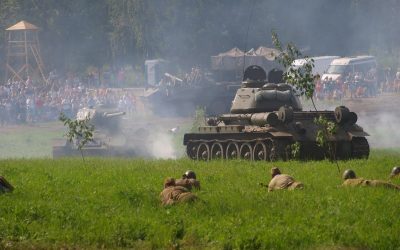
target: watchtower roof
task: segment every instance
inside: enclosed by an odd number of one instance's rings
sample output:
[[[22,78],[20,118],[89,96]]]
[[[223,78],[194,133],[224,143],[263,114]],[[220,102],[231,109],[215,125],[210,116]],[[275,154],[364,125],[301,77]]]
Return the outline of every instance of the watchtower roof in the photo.
[[[36,26],[28,22],[21,20],[23,21],[21,21],[6,29],[6,31],[10,31],[23,30],[36,30],[40,29]]]

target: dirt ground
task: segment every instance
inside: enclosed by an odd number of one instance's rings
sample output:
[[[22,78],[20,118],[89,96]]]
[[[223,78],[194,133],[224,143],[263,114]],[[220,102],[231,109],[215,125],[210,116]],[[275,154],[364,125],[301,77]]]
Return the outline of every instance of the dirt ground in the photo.
[[[372,115],[379,113],[397,114],[400,113],[400,109],[397,107],[400,107],[400,93],[392,93],[388,94],[382,94],[376,97],[364,98],[352,98],[354,99],[346,98],[339,101],[314,100],[318,110],[334,110],[336,106],[343,105],[347,107],[352,111],[356,112],[359,116]],[[303,102],[304,110],[312,110],[314,109],[310,101]]]
[[[376,112],[389,113],[398,114],[400,111],[399,106],[400,108],[400,93],[395,93],[393,94],[383,94],[376,97],[368,98],[346,99],[343,102],[349,109],[357,113],[363,113],[361,112],[370,113],[378,113]]]

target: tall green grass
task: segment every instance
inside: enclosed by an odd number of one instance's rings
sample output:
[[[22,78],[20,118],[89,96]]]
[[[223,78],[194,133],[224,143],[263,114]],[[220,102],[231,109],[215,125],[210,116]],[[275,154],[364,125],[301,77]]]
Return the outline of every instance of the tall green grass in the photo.
[[[400,247],[398,211],[400,196],[398,191],[375,188],[339,188],[342,181],[335,165],[329,162],[278,162],[274,163],[238,161],[195,162],[185,159],[175,161],[167,160],[87,159],[85,166],[80,158],[55,160],[43,159],[21,160],[0,160],[0,174],[6,177],[15,187],[15,192],[0,195],[0,248],[60,248],[64,247],[89,248],[119,248],[152,249],[168,248],[201,249],[326,249],[348,248],[393,249]],[[192,204],[184,204],[166,208],[161,206],[158,195],[161,191],[164,178],[169,176],[178,177],[188,169],[195,170],[202,186],[201,191],[195,191],[200,198],[199,202]],[[386,179],[392,167],[400,162],[400,156],[394,151],[374,151],[370,159],[339,162],[341,169],[353,168],[359,176],[367,178]],[[305,184],[305,189],[297,191],[280,191],[269,193],[258,183],[269,183],[269,168],[275,165]],[[400,180],[393,180],[399,185]]]

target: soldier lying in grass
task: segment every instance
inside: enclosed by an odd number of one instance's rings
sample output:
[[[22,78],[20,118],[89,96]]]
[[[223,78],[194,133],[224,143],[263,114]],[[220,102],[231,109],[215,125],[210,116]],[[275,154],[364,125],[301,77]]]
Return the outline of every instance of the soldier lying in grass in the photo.
[[[393,189],[400,190],[400,186],[395,185],[385,181],[379,180],[368,180],[361,178],[357,178],[355,173],[353,170],[349,169],[343,173],[343,177],[344,181],[342,185],[345,186],[362,186],[379,187],[383,187]]]
[[[15,189],[14,188],[3,176],[0,176],[0,193],[11,192]]]
[[[271,176],[272,178],[268,186],[268,191],[271,192],[275,190],[284,189],[292,190],[297,189],[303,189],[304,185],[300,182],[295,181],[295,179],[288,175],[280,173],[282,172],[276,167],[275,167],[271,169]]]
[[[197,196],[193,194],[186,188],[181,186],[177,186],[174,178],[167,178],[164,182],[164,188],[162,192],[160,194],[160,198],[163,206],[172,205],[178,203],[192,202],[196,200]]]
[[[200,183],[197,179],[196,181],[196,175],[194,171],[190,170],[188,170],[183,174],[181,179],[175,180],[175,185],[177,186],[181,186],[186,188],[190,191],[193,187],[197,189],[200,189]]]

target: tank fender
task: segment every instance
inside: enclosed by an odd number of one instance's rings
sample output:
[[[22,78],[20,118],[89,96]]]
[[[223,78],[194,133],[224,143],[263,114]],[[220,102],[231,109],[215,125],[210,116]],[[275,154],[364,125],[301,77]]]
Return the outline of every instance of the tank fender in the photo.
[[[369,136],[369,134],[363,131],[348,131],[348,135],[349,134],[351,138],[356,137],[362,137]]]
[[[287,132],[279,131],[273,132],[275,131],[269,131],[269,132],[273,137],[286,138],[291,138],[289,139],[293,138],[293,135],[292,134]]]

